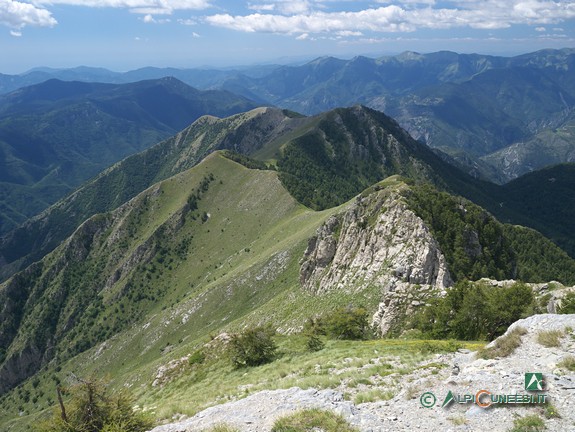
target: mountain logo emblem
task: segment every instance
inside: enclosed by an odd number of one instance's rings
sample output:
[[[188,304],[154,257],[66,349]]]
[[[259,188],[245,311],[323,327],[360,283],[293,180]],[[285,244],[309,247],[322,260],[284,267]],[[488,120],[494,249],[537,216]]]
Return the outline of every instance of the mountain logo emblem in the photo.
[[[455,400],[453,393],[450,390],[445,398],[443,402],[442,407],[443,408],[447,406],[452,402]]]
[[[525,390],[530,391],[542,391],[544,382],[542,373],[525,373]]]

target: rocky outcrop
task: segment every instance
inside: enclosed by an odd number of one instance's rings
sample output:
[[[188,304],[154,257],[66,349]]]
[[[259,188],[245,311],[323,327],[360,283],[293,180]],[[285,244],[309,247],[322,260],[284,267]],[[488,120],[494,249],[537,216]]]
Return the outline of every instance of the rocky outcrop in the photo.
[[[365,196],[361,196],[343,213],[329,218],[310,240],[301,263],[300,281],[303,288],[317,294],[338,290],[357,292],[376,286],[381,290],[382,299],[379,309],[372,319],[383,335],[393,330],[406,312],[422,303],[437,291],[443,291],[452,284],[445,258],[426,224],[408,208],[401,194],[401,189],[407,186],[400,184],[380,190]]]
[[[292,413],[303,407],[330,410],[352,417],[357,411],[351,402],[345,400],[341,393],[330,389],[324,390],[309,389],[305,390],[295,387],[283,390],[263,391],[243,399],[222,405],[209,408],[191,418],[178,423],[171,424],[155,427],[152,432],[206,431],[223,424],[227,425],[231,428],[247,432],[257,432],[270,431],[278,417]],[[318,427],[313,430],[320,430]]]

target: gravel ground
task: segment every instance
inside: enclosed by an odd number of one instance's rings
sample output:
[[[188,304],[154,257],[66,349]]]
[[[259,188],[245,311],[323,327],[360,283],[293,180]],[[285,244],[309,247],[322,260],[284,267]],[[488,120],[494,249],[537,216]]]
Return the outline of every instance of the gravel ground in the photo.
[[[477,359],[475,353],[464,350],[451,354],[441,354],[424,363],[440,363],[449,366],[441,369],[423,367],[401,377],[399,393],[392,400],[357,404],[345,400],[340,390],[291,389],[259,392],[243,399],[209,408],[192,417],[179,422],[156,427],[152,432],[188,432],[205,430],[217,424],[225,423],[244,432],[259,432],[270,431],[275,420],[279,417],[304,408],[320,408],[337,412],[363,432],[404,431],[506,431],[513,427],[514,419],[535,413],[544,419],[547,431],[575,431],[575,373],[558,368],[558,363],[567,356],[575,356],[575,315],[560,315],[546,314],[533,316],[513,324],[508,331],[516,327],[523,327],[529,332],[522,337],[522,345],[509,357],[490,360]],[[561,417],[546,418],[544,406],[538,405],[511,405],[483,408],[474,403],[459,403],[455,401],[444,408],[440,407],[450,390],[455,397],[467,394],[475,396],[479,390],[487,390],[493,395],[544,394]],[[554,329],[563,332],[560,347],[546,348],[537,342],[537,333]],[[525,374],[531,372],[542,373],[545,381],[544,391],[539,392],[526,392],[525,387]],[[422,402],[433,401],[432,395],[422,396],[425,392],[432,392],[437,402],[430,408],[423,407]]]

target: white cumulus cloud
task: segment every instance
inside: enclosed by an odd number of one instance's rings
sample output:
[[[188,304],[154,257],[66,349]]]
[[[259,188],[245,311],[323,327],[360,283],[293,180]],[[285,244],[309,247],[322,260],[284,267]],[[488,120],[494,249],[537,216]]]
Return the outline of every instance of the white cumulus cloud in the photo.
[[[248,3],[247,9],[262,12],[276,11],[282,14],[293,14],[306,13],[312,9],[312,0],[271,0],[270,2],[258,4]],[[318,4],[314,5],[318,7]]]
[[[76,6],[106,8],[126,8],[131,10],[136,13],[149,14],[153,13],[158,14],[170,14],[174,11],[179,10],[200,10],[205,9],[211,6],[210,0],[32,0],[35,5],[57,5],[55,4]]]
[[[165,24],[170,22],[172,20],[168,19],[161,19],[159,20],[153,17],[153,15],[149,14],[147,14],[140,18],[144,23],[151,24]]]
[[[575,18],[575,2],[567,1],[532,0],[457,0],[437,6],[435,1],[425,0],[381,1],[387,4],[376,8],[368,8],[357,11],[317,11],[309,1],[302,0],[293,2],[276,1],[273,13],[254,13],[246,15],[217,14],[206,17],[206,21],[213,25],[246,32],[263,32],[287,34],[300,34],[342,32],[358,33],[367,31],[388,33],[411,32],[420,29],[447,29],[467,27],[477,29],[498,29],[507,28],[517,24],[542,25],[556,23]],[[291,11],[287,8],[286,3],[291,3]]]
[[[57,22],[48,10],[31,4],[18,1],[8,0],[0,0],[0,24],[8,27],[12,29],[12,36],[18,36],[22,34],[18,31],[26,26],[38,26],[51,27],[57,24]]]
[[[275,10],[275,4],[269,3],[265,3],[267,4],[248,4],[248,9],[253,10],[260,12],[265,11],[271,11]]]
[[[286,1],[282,1],[278,2],[278,8],[282,14],[297,14],[306,13],[310,10],[311,4],[306,0],[288,0]]]

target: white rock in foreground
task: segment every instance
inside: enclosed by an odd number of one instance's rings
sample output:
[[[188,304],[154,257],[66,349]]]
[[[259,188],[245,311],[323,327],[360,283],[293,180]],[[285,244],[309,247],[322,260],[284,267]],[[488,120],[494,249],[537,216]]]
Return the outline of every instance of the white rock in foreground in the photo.
[[[509,328],[523,327],[528,331],[522,338],[522,344],[510,357],[486,360],[477,359],[475,354],[466,350],[452,354],[440,354],[430,361],[449,366],[434,373],[423,365],[409,374],[401,376],[400,386],[402,390],[391,400],[356,405],[344,399],[340,391],[291,388],[287,390],[265,391],[256,393],[244,399],[209,408],[182,422],[157,427],[152,432],[186,432],[206,430],[217,424],[226,423],[244,432],[269,432],[276,418],[298,410],[308,408],[320,408],[334,411],[341,414],[353,425],[363,432],[407,431],[506,431],[512,428],[514,418],[535,414],[544,419],[547,432],[575,431],[575,373],[558,369],[557,364],[567,356],[575,356],[575,315],[560,315],[546,314],[533,316],[516,322]],[[440,407],[450,390],[454,395],[475,394],[482,389],[498,395],[525,394],[525,373],[541,372],[547,384],[544,392],[561,417],[546,419],[544,415],[544,407],[521,405],[485,409],[471,403],[465,404],[453,403],[445,408]],[[547,348],[538,343],[537,336],[540,331],[557,330],[563,332],[560,347]],[[426,408],[421,405],[421,396],[427,392],[433,393],[436,399],[435,407]],[[456,363],[460,372],[455,376],[453,367]]]

